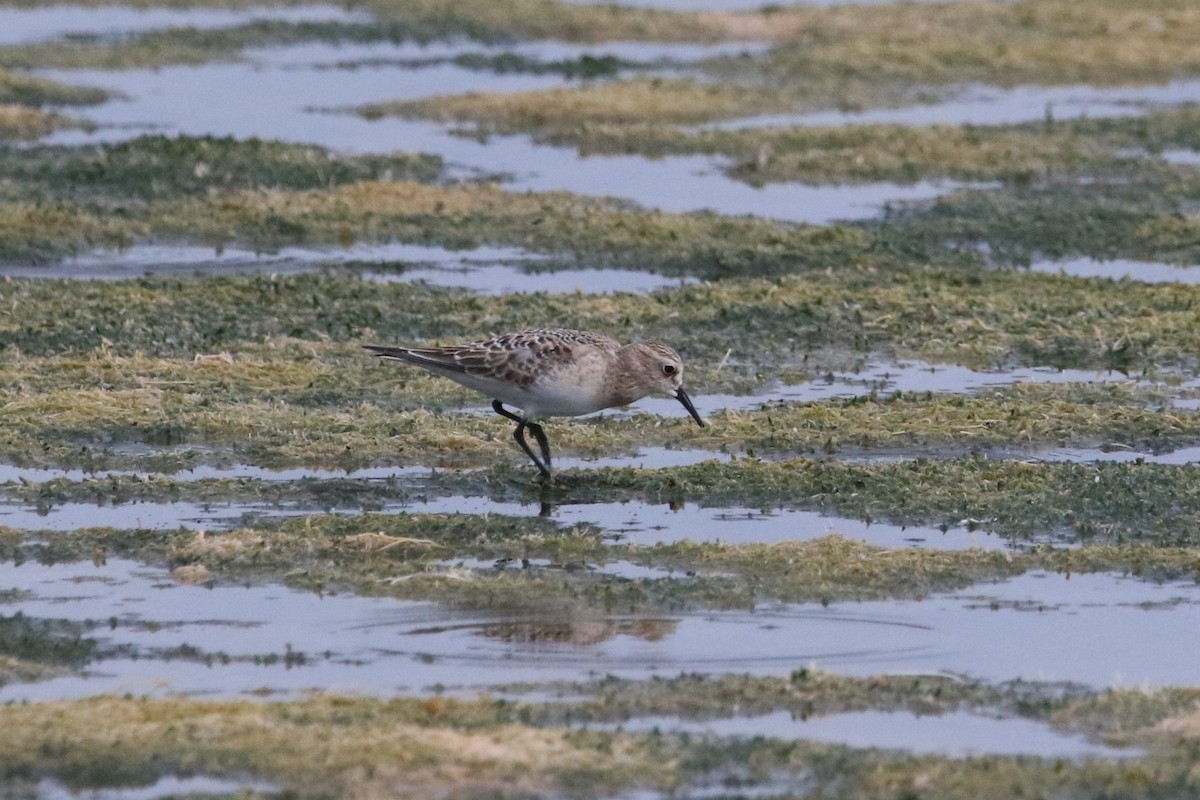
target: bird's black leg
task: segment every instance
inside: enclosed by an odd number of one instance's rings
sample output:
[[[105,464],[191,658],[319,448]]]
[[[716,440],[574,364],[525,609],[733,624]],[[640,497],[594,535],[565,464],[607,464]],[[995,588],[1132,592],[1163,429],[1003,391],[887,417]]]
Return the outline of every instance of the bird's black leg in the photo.
[[[527,428],[531,432],[538,443],[541,451],[543,461],[547,468],[551,468],[551,455],[547,437],[541,425],[536,423],[527,423]]]
[[[522,420],[514,431],[514,438],[538,468],[542,476],[548,479],[552,476],[549,466],[545,464],[535,455],[533,451],[528,445],[524,435],[524,430],[527,428],[540,430],[540,427]]]
[[[551,474],[548,463],[548,444],[545,440],[545,434],[539,425],[529,423],[522,418],[504,408],[500,400],[494,400],[492,406],[495,412],[518,423],[514,433],[514,438],[524,451],[538,468],[542,476],[549,478]],[[541,461],[529,446],[523,434],[526,426],[535,431],[534,435],[547,459],[546,465]]]

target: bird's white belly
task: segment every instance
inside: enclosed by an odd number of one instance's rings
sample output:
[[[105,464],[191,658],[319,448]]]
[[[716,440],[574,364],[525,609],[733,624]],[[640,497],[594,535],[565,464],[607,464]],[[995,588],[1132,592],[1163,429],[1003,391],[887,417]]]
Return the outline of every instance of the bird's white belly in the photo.
[[[561,382],[551,384],[536,384],[528,390],[516,389],[499,399],[521,409],[527,417],[536,418],[551,416],[577,416],[591,413],[604,407],[596,398],[596,392],[578,384],[568,385]]]
[[[591,413],[605,407],[595,387],[590,387],[567,376],[563,376],[556,380],[541,380],[525,388],[512,383],[474,375],[448,375],[462,385],[480,392],[507,405],[518,408],[528,417],[532,419],[550,416],[577,416]]]

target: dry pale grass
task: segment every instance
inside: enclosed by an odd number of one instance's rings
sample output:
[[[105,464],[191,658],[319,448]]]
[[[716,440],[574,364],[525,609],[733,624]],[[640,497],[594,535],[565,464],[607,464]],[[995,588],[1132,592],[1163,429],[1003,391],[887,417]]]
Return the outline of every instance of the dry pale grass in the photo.
[[[31,141],[43,137],[60,128],[77,125],[74,121],[62,115],[22,105],[10,104],[0,104],[0,140],[6,139]]]
[[[369,117],[394,114],[450,121],[469,121],[500,130],[524,130],[567,127],[578,128],[590,125],[644,123],[687,124],[770,111],[784,111],[790,108],[787,93],[762,90],[723,84],[706,84],[683,80],[656,80],[637,79],[602,83],[579,88],[509,93],[448,95],[410,102],[372,104],[361,108],[359,112]]]
[[[62,673],[64,668],[25,660],[12,656],[0,654],[0,686],[12,682],[26,682],[46,679]]]
[[[1008,3],[963,2],[944,4],[901,3],[873,6],[867,14],[857,6],[796,7],[767,14],[710,14],[705,19],[734,38],[741,36],[789,41],[777,55],[780,62],[816,75],[839,71],[843,74],[934,83],[985,80],[996,83],[1093,81],[1103,83],[1128,83],[1161,79],[1200,70],[1200,50],[1194,46],[1200,35],[1200,6],[1176,0],[1152,0],[1135,4],[1108,0],[1084,3],[1067,0]]]
[[[28,252],[72,252],[99,246],[129,246],[136,237],[145,235],[146,227],[136,221],[99,216],[83,209],[62,204],[43,204],[24,202],[0,202],[0,242],[15,256]],[[0,316],[0,326],[6,323]]]
[[[176,567],[171,572],[172,577],[176,582],[189,585],[202,585],[207,583],[213,578],[212,574],[208,568],[201,564],[190,564]]]
[[[1200,709],[1189,713],[1167,719],[1145,732],[1152,737],[1159,733],[1171,739],[1200,739]]]
[[[562,776],[576,770],[590,770],[615,786],[652,781],[659,772],[643,750],[626,739],[608,737],[602,749],[567,731],[496,723],[491,703],[477,702],[399,700],[387,702],[320,697],[300,702],[274,705],[247,701],[205,702],[98,697],[80,701],[10,705],[0,709],[0,762],[9,770],[69,768],[75,764],[156,765],[158,769],[226,774],[251,773],[290,786],[332,792],[347,797],[427,797],[466,787],[491,792],[553,792]]]

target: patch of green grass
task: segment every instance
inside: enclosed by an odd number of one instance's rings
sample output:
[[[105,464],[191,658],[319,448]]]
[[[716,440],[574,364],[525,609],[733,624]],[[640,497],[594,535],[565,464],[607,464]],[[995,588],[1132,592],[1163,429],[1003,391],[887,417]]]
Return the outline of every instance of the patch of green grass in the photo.
[[[495,3],[484,0],[465,0],[449,6],[436,0],[371,0],[366,6],[383,20],[410,22],[414,21],[471,36],[485,35],[510,39],[559,39],[578,42],[624,41],[628,40],[662,42],[710,41],[734,37],[720,23],[700,14],[601,4],[575,4],[546,0],[501,0]]]
[[[101,103],[109,97],[106,91],[99,89],[69,86],[54,81],[7,70],[0,69],[0,104],[14,104],[37,107],[48,105],[91,105]]]
[[[125,248],[134,245],[134,239],[143,229],[117,217],[84,211],[63,204],[17,201],[0,203],[0,256],[5,261],[31,261],[35,263],[86,251],[96,248]]]
[[[893,207],[885,219],[863,223],[863,228],[876,230],[880,246],[917,260],[933,259],[950,249],[976,250],[987,247],[991,261],[1001,264],[1025,264],[1036,258],[1064,258],[1083,255],[1101,259],[1126,258],[1192,265],[1200,255],[1192,212],[1200,190],[1200,180],[1194,171],[1184,169],[1163,179],[1117,180],[1111,182],[1065,181],[999,191],[961,190],[932,202]]]
[[[850,228],[821,228],[707,214],[676,214],[635,210],[625,203],[562,193],[512,194],[490,185],[458,187],[418,187],[402,183],[365,182],[323,192],[245,193],[227,195],[216,202],[206,200],[161,207],[144,219],[142,234],[230,242],[246,242],[267,250],[288,243],[397,240],[439,244],[456,250],[493,242],[542,252],[575,254],[594,263],[647,268],[667,274],[715,277],[802,269],[868,254],[870,238]]]
[[[37,200],[45,204],[83,201],[98,204],[90,207],[128,217],[142,203],[195,195],[203,196],[249,188],[268,190],[306,190],[326,188],[363,180],[398,180],[431,183],[442,177],[442,163],[439,157],[404,153],[381,156],[336,156],[319,147],[253,139],[239,141],[228,137],[159,136],[151,135],[120,143],[95,147],[58,147],[8,148],[0,161],[0,194],[16,201]]]
[[[1196,709],[1200,698],[1200,690],[1189,687],[1167,687],[1156,689],[1125,687],[1106,692],[1079,697],[1051,715],[1052,721],[1059,726],[1083,731],[1096,738],[1122,745],[1163,745],[1200,738]]]
[[[223,378],[257,369],[257,362],[300,362],[329,381],[343,371],[366,368],[358,344],[475,340],[494,333],[541,325],[595,329],[625,340],[660,337],[680,350],[688,367],[688,384],[698,391],[744,390],[766,380],[825,369],[842,352],[844,364],[873,355],[916,357],[986,369],[1023,365],[1144,372],[1195,368],[1200,350],[1200,288],[1178,284],[1148,285],[1012,272],[968,274],[930,269],[886,274],[846,270],[830,275],[812,274],[768,280],[731,280],[658,291],[651,295],[541,295],[533,306],[526,295],[488,297],[412,284],[384,284],[348,279],[343,273],[167,279],[96,283],[17,280],[0,284],[0,309],[21,308],[22,314],[0,314],[0,346],[8,357],[65,357],[55,370],[72,370],[71,359],[85,357],[82,369],[106,370],[104,360],[144,355],[168,362],[137,362],[129,368]],[[205,363],[212,374],[170,361],[230,350],[233,364]],[[32,373],[46,365],[12,365],[30,386],[55,387]],[[413,381],[418,372],[391,364],[384,374],[399,382]],[[472,397],[447,385],[438,396]],[[265,390],[272,377],[268,371],[254,380]],[[727,351],[732,351],[725,371],[715,371]],[[88,367],[85,356],[95,351],[101,362]],[[291,381],[279,363],[279,381]],[[299,341],[314,343],[310,352]]]
[[[1134,83],[1160,80],[1200,72],[1200,59],[1191,45],[1200,29],[1200,14],[1176,0],[1156,0],[1133,8],[1116,0],[1089,3],[1086,10],[1067,0],[995,4],[951,3],[934,6],[899,3],[883,5],[864,16],[857,7],[770,7],[754,11],[677,13],[625,7],[526,0],[458,3],[450,13],[429,2],[414,4],[382,0],[372,6],[383,17],[445,16],[447,27],[476,25],[517,38],[561,38],[586,41],[606,39],[647,39],[660,41],[753,40],[779,42],[767,55],[719,59],[706,66],[709,74],[752,87],[787,86],[806,107],[884,103],[911,98],[915,86],[948,87],[974,82],[993,84]]]
[[[43,680],[85,664],[96,649],[96,640],[84,637],[86,626],[65,620],[30,618],[18,611],[10,616],[0,615],[0,686],[10,683]],[[11,536],[5,536],[3,546],[7,549],[16,540]]]
[[[503,53],[495,55],[466,53],[453,58],[453,63],[464,68],[501,74],[517,73],[534,74],[560,74],[569,79],[589,80],[616,75],[620,70],[641,67],[643,64],[622,59],[609,55],[594,56],[587,53],[572,59],[564,59],[548,62],[536,60],[516,53]]]

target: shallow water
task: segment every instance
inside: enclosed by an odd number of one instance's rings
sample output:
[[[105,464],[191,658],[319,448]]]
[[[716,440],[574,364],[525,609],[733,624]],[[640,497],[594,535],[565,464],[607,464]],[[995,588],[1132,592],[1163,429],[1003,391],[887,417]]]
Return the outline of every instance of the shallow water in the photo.
[[[1010,546],[1006,540],[991,534],[951,527],[946,531],[930,526],[904,526],[839,517],[793,508],[765,508],[686,504],[677,507],[636,501],[603,503],[559,503],[547,509],[538,502],[500,502],[484,496],[440,495],[423,481],[421,473],[410,473],[387,477],[395,480],[396,499],[380,503],[372,500],[367,510],[389,513],[509,515],[519,517],[547,516],[564,525],[587,523],[597,525],[608,533],[613,541],[641,545],[682,542],[767,543],[813,540],[833,533],[884,547],[918,547],[948,550],[971,548],[1002,549]],[[253,501],[207,502],[180,501],[103,504],[83,502],[48,503],[41,507],[0,502],[0,525],[31,531],[69,531],[86,527],[158,530],[224,530],[246,524],[247,520],[319,513],[330,507],[337,513],[358,513],[359,505],[350,494],[345,501],[335,505],[331,501],[280,505]],[[259,470],[253,475],[270,480],[281,480],[275,474]],[[237,471],[244,477],[252,477],[245,468]],[[351,473],[350,479],[363,480],[363,475]]]
[[[1140,386],[1166,388],[1162,382],[1106,370],[1058,369],[1043,367],[1016,368],[1005,371],[980,371],[953,364],[940,364],[906,359],[901,361],[868,363],[856,370],[823,371],[810,381],[796,384],[776,383],[744,395],[693,393],[691,399],[702,416],[710,416],[722,410],[757,410],[766,404],[780,402],[808,403],[834,399],[859,397],[873,392],[885,395],[896,392],[917,393],[957,393],[968,394],[1026,383],[1135,383]],[[667,416],[677,415],[680,408],[678,401],[665,398],[644,398],[632,409]]]
[[[96,131],[63,130],[42,141],[63,144],[124,140],[146,132],[267,138],[316,144],[338,151],[363,152],[409,151],[438,154],[465,174],[508,175],[507,186],[515,190],[542,191],[566,190],[584,194],[625,198],[646,207],[678,212],[709,210],[732,215],[750,214],[782,220],[818,223],[874,217],[890,202],[932,199],[966,185],[951,181],[924,181],[906,185],[886,183],[828,186],[788,183],[757,188],[728,178],[710,157],[677,156],[654,160],[633,156],[580,156],[576,149],[537,145],[527,136],[490,137],[486,142],[450,135],[441,124],[390,117],[369,121],[349,112],[321,113],[317,109],[345,108],[382,100],[413,99],[465,91],[510,92],[548,88],[569,83],[561,77],[480,73],[443,62],[416,70],[405,66],[382,64],[350,70],[317,68],[329,57],[326,46],[314,57],[311,47],[275,48],[265,60],[260,49],[246,54],[264,62],[169,67],[153,70],[51,70],[40,73],[59,81],[104,87],[127,96],[89,109],[88,117],[100,126]]]
[[[631,732],[677,732],[695,735],[745,738],[762,737],[838,742],[854,747],[874,747],[960,757],[979,755],[1032,755],[1046,758],[1125,757],[1140,755],[1140,751],[1123,750],[1092,742],[1081,736],[1056,731],[1044,723],[1020,718],[999,718],[962,711],[936,715],[921,715],[910,712],[863,711],[803,719],[786,712],[708,720],[687,720],[669,717],[648,717],[634,718],[617,725],[593,727],[620,729]]]
[[[1170,149],[1159,154],[1164,161],[1174,164],[1192,166],[1200,165],[1200,151],[1196,150]]]
[[[447,570],[465,570],[487,573],[499,571],[552,570],[569,570],[584,569],[590,574],[617,578],[624,581],[653,581],[669,579],[685,580],[691,576],[679,570],[644,565],[622,560],[609,561],[598,565],[589,564],[582,567],[575,565],[566,566],[553,563],[546,559],[535,559],[488,561],[472,558],[453,558],[440,562],[436,562],[433,566]]]
[[[953,527],[944,532],[940,528],[917,525],[904,526],[877,521],[870,522],[793,508],[760,509],[686,504],[679,508],[635,502],[557,505],[551,516],[559,521],[592,523],[613,534],[616,541],[646,546],[684,542],[718,542],[728,544],[773,543],[814,540],[833,534],[879,546],[893,548],[916,547],[940,550],[985,549],[1004,549],[1010,546],[1006,540],[986,532]]]
[[[83,35],[105,37],[178,27],[205,29],[232,27],[262,20],[297,22],[329,22],[368,23],[373,18],[364,12],[352,11],[336,6],[317,3],[310,5],[287,7],[260,6],[239,9],[171,8],[136,8],[116,5],[97,7],[64,4],[30,8],[0,8],[0,45],[22,44],[55,39],[71,35]]]
[[[120,280],[153,275],[166,276],[189,275],[219,276],[257,273],[290,274],[315,271],[335,266],[353,265],[355,274],[371,282],[420,282],[437,286],[465,289],[483,294],[526,293],[582,293],[647,292],[695,281],[635,270],[597,269],[540,269],[546,256],[515,248],[484,246],[470,250],[449,250],[439,246],[394,243],[356,244],[346,248],[285,247],[276,252],[260,253],[237,247],[214,248],[192,245],[139,244],[120,251],[98,251],[70,257],[49,265],[0,265],[0,275],[28,278],[88,280]],[[373,264],[379,272],[364,270]]]
[[[58,504],[44,510],[0,504],[0,524],[25,530],[68,531],[90,527],[113,527],[129,529],[143,529],[148,531],[188,529],[203,530],[235,528],[245,515],[283,516],[285,510],[259,504],[239,504],[179,502],[157,503],[142,502],[113,505],[99,505],[91,503],[71,502]]]
[[[415,70],[407,66],[388,64],[340,70],[276,66],[249,61],[245,63],[223,63],[126,70],[41,70],[38,74],[65,82],[104,88],[125,95],[87,110],[87,117],[102,128],[95,131],[63,131],[41,141],[66,144],[125,140],[147,132],[265,138],[324,145],[338,151],[351,149],[357,152],[429,151],[404,137],[376,139],[360,136],[370,125],[356,115],[316,113],[313,108],[353,106],[390,99],[415,99],[470,89],[491,92],[516,92],[550,88],[567,83],[561,76],[482,73],[444,62]],[[273,62],[299,60],[309,48],[302,46],[274,48]]]
[[[399,478],[411,482],[429,474],[435,468],[425,465],[385,466],[345,470],[298,467],[277,469],[245,464],[214,465],[200,464],[169,472],[154,472],[143,470],[94,470],[26,467],[0,463],[0,484],[14,482],[41,482],[64,479],[78,482],[87,479],[104,479],[109,477],[139,476],[149,479],[163,477],[178,481],[191,481],[205,479],[246,479],[274,481],[345,479],[349,480],[394,479]],[[635,453],[589,459],[565,457],[554,461],[555,466],[561,468],[579,467],[626,466],[653,468],[689,465],[713,460],[729,461],[730,455],[707,450],[677,449],[646,447]],[[138,452],[166,457],[176,454],[181,457],[198,448],[187,446],[138,448]],[[125,450],[114,446],[109,448],[113,453]]]
[[[459,268],[435,267],[407,269],[400,273],[363,273],[363,279],[385,283],[396,282],[418,282],[436,286],[466,289],[488,295],[541,293],[558,294],[568,293],[607,294],[628,292],[645,293],[695,282],[695,280],[668,277],[648,272],[620,269],[595,268],[543,271],[531,271],[504,264],[483,266],[465,265]]]
[[[140,244],[118,251],[101,250],[68,257],[51,266],[0,266],[0,273],[14,277],[70,278],[93,280],[116,280],[153,275],[193,274],[218,275],[270,272],[284,274],[313,270],[325,265],[364,264],[413,264],[442,267],[448,270],[473,266],[535,261],[544,258],[519,248],[484,246],[469,250],[452,250],[437,246],[400,243],[361,243],[346,247],[285,247],[275,252],[263,253],[239,247],[213,247],[183,244]]]
[[[153,275],[199,275],[214,276],[256,273],[292,274],[345,265],[363,267],[374,264],[392,271],[358,271],[365,280],[384,282],[421,282],[436,286],[466,289],[484,294],[527,293],[582,293],[647,292],[696,282],[694,278],[669,277],[646,271],[601,268],[547,269],[538,266],[550,256],[514,247],[484,246],[468,250],[450,250],[440,246],[391,242],[383,243],[359,243],[346,247],[285,247],[273,252],[258,252],[237,246],[217,248],[185,244],[139,244],[117,251],[102,250],[71,256],[49,265],[0,265],[0,276],[90,280],[120,280]],[[1055,261],[1034,261],[1029,268],[1032,272],[1118,280],[1126,278],[1148,283],[1200,283],[1200,270],[1186,266],[1126,259],[1101,260],[1085,257]],[[860,384],[883,383],[902,391],[953,389],[955,373],[970,383],[975,375],[994,375],[993,385],[1002,385],[1009,375],[1012,382],[1045,381],[1048,368],[1024,368],[1002,373],[983,373],[946,364],[914,368],[928,373],[916,380],[908,381],[912,368],[905,361],[895,367],[895,375],[861,379]],[[1102,376],[1082,370],[1061,370],[1062,381],[1089,380]]]
[[[654,160],[633,156],[580,156],[574,149],[539,146],[525,136],[492,137],[486,143],[449,135],[440,124],[391,118],[369,122],[349,113],[316,113],[314,109],[352,106],[386,99],[411,99],[466,91],[505,92],[542,89],[571,83],[559,76],[499,75],[465,69],[439,60],[467,52],[490,52],[488,47],[459,40],[430,44],[311,44],[247,50],[247,63],[116,71],[88,70],[46,71],[42,74],[61,80],[101,86],[128,96],[91,109],[88,116],[101,127],[95,131],[62,130],[45,141],[67,143],[122,140],[146,131],[260,137],[312,143],[357,152],[419,151],[439,154],[468,174],[509,173],[513,190],[563,190],[629,199],[643,206],[678,212],[705,210],[821,224],[873,217],[890,203],[933,199],[965,185],[950,181],[822,186],[788,183],[756,188],[727,178],[709,157],[678,156]],[[1176,103],[1200,98],[1200,82],[1192,79],[1149,88],[1021,87],[1009,89],[975,86],[950,102],[899,109],[823,113],[714,123],[719,126],[778,124],[845,124],[870,121],[984,123],[1045,118],[1048,108],[1057,116],[1139,113],[1147,103]],[[755,48],[746,42],[714,46],[607,43],[591,47],[542,41],[496,49],[548,60],[606,54],[646,61],[670,59],[680,62]],[[435,61],[415,70],[411,64],[382,63],[389,59]],[[334,68],[357,63],[354,69]]]
[[[165,776],[148,786],[94,789],[74,789],[50,779],[42,779],[37,786],[35,800],[158,800],[164,798],[191,796],[218,796],[242,792],[275,793],[279,791],[276,785],[264,781],[240,780],[202,776],[181,777],[177,776]]]
[[[1171,465],[1188,465],[1200,462],[1200,446],[1188,446],[1171,450],[1157,451],[1146,448],[1137,448],[1115,445],[1108,448],[1056,448],[1028,451],[1023,455],[1030,460],[1043,461],[1061,461],[1082,463],[1105,462],[1118,462],[1123,463],[1140,462]]]
[[[105,470],[89,471],[78,469],[32,468],[0,463],[0,483],[19,482],[40,482],[62,479],[78,482],[87,478],[102,479],[112,476],[166,477],[178,481],[209,479],[245,479],[280,481],[291,481],[307,479],[387,479],[395,477],[412,477],[429,474],[430,470],[428,466],[394,466],[365,468],[356,470],[337,470],[315,469],[305,467],[274,469],[244,464],[224,466],[200,465],[169,473],[158,473],[130,470]],[[159,448],[161,454],[168,455],[173,451],[186,452],[192,448]]]
[[[238,696],[266,689],[271,697],[290,696],[305,689],[384,695],[443,687],[467,693],[516,682],[584,680],[603,675],[637,678],[685,673],[783,675],[806,665],[856,675],[950,672],[990,680],[1072,680],[1095,686],[1186,684],[1194,678],[1194,658],[1189,648],[1163,648],[1161,642],[1189,640],[1200,621],[1197,586],[1189,583],[1159,585],[1111,575],[1031,575],[917,601],[762,606],[754,611],[612,616],[580,609],[525,616],[441,609],[430,604],[329,594],[320,596],[276,586],[193,586],[174,583],[164,570],[113,558],[106,564],[0,564],[0,586],[29,591],[20,608],[27,616],[104,621],[92,634],[109,656],[90,664],[86,674],[0,688],[0,701],[78,697],[100,694]],[[186,646],[226,657],[210,663],[167,657],[171,649]]]
[[[1062,274],[1076,277],[1105,278],[1115,280],[1128,279],[1146,283],[1171,283],[1200,284],[1200,270],[1191,267],[1157,262],[1144,262],[1127,259],[1100,260],[1083,257],[1073,259],[1054,261],[1047,260],[1035,261],[1028,268],[1034,272],[1048,274]]]
[[[517,176],[511,183],[514,188],[533,191],[561,190],[627,199],[644,207],[679,213],[706,211],[735,216],[747,215],[790,222],[829,224],[839,221],[867,219],[879,215],[890,204],[934,199],[964,188],[980,188],[986,185],[946,180],[928,180],[905,184],[884,182],[832,185],[812,185],[801,183],[771,183],[758,188],[724,176],[718,163],[704,156],[669,156],[658,159],[615,155],[579,155],[575,149],[534,145],[527,136],[491,137],[486,145],[479,145],[506,171]],[[537,172],[529,172],[530,154],[537,153]]]

